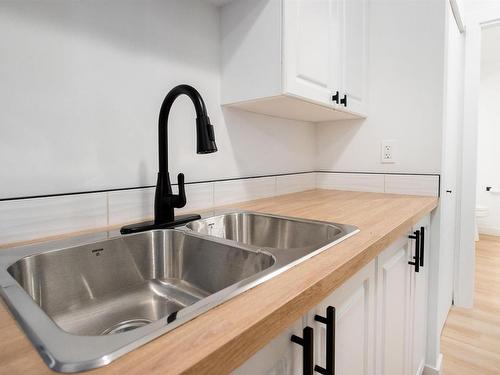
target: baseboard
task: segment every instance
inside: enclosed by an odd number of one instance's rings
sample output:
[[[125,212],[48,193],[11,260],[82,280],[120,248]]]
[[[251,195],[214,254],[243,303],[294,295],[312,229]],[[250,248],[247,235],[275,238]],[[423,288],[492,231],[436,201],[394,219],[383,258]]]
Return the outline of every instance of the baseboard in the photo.
[[[491,235],[496,236],[500,236],[500,228],[496,227],[490,227],[478,226],[478,230],[479,234]]]
[[[425,366],[423,371],[423,375],[440,375],[441,373],[442,365],[443,355],[441,352],[438,357],[436,367],[434,367],[427,365]]]

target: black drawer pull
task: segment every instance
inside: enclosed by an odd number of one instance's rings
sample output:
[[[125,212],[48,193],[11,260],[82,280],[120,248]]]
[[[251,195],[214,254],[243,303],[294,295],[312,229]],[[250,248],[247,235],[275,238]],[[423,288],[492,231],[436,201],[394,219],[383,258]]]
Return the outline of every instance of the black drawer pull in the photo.
[[[327,312],[326,317],[315,315],[314,319],[321,323],[326,324],[326,368],[323,368],[317,365],[314,367],[315,371],[323,375],[335,375],[335,326],[336,312],[335,307],[331,306],[327,306]]]
[[[425,244],[425,227],[422,226],[420,230],[420,234],[421,238],[420,239],[420,267],[422,267],[424,266],[424,262]]]
[[[414,232],[414,235],[410,235],[409,238],[415,240],[415,256],[413,257],[414,261],[409,261],[408,263],[409,265],[413,265],[415,268],[415,272],[419,272],[420,266],[420,254],[421,250],[420,245],[420,231],[418,230]]]
[[[338,105],[339,103],[339,91],[335,91],[337,92],[333,95],[332,96],[332,101],[337,103]]]
[[[340,99],[340,104],[343,104],[345,108],[346,106],[347,108],[347,95],[345,94],[343,98]]]
[[[302,338],[295,335],[291,335],[291,341],[303,347],[303,375],[313,375],[313,356],[314,346],[313,339],[314,341],[313,334],[313,329],[307,326],[303,330],[303,336]]]

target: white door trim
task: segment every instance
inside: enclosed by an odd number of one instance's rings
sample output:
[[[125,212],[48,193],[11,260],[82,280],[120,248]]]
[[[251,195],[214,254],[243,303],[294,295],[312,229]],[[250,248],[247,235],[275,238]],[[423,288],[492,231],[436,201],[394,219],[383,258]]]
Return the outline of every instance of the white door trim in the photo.
[[[475,252],[474,227],[476,199],[477,161],[478,108],[480,73],[481,45],[481,29],[500,23],[499,18],[485,21],[468,20],[465,38],[465,73],[464,96],[464,121],[462,133],[462,155],[459,182],[460,198],[457,215],[459,220],[457,240],[458,246],[456,257],[454,288],[454,305],[468,308],[472,307],[474,302]]]

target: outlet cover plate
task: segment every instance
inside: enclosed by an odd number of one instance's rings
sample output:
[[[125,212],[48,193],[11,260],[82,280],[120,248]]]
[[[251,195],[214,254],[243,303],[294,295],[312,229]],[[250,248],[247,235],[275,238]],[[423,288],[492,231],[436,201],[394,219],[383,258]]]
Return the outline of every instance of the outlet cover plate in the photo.
[[[387,164],[390,163],[394,163],[396,162],[395,155],[395,147],[396,141],[394,140],[384,140],[382,141],[381,142],[381,153],[380,157],[381,163]]]

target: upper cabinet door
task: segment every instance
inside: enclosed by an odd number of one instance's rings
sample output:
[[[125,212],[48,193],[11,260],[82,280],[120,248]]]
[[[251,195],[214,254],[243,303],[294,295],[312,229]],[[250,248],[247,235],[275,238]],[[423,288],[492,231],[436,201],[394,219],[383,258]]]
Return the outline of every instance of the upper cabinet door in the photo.
[[[367,46],[366,17],[366,0],[342,0],[342,5],[343,21],[342,26],[343,44],[342,49],[343,53],[342,64],[343,95],[346,95],[346,110],[362,115],[366,115],[367,107],[367,87],[366,56]]]
[[[354,119],[366,116],[366,42],[365,9],[367,0],[232,0],[223,6],[221,12],[222,64],[221,90],[222,104],[272,116],[312,122],[325,122],[348,119]]]
[[[284,17],[283,18],[284,26],[283,30],[284,44],[283,56],[284,60],[284,92],[324,104],[333,105],[331,94],[332,76],[334,72],[334,68],[332,52],[332,30],[335,25],[331,24],[336,20],[336,2],[331,0],[283,0]]]

